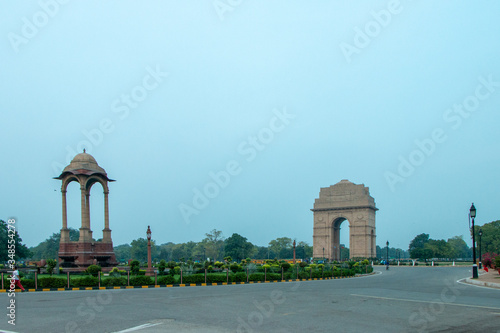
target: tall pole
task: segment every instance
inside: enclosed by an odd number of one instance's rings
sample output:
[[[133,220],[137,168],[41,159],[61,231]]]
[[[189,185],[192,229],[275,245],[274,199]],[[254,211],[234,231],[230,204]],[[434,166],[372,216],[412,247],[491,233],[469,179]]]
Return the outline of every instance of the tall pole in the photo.
[[[481,228],[478,233],[479,237],[479,269],[483,268],[482,267],[482,263],[481,246],[481,241],[482,235],[483,233]]]
[[[154,274],[151,263],[151,233],[150,226],[148,226],[147,233],[148,244],[147,248],[148,252],[148,256],[147,261],[148,259],[148,266],[145,275],[148,276],[153,276]]]
[[[293,264],[297,263],[296,262],[296,242],[294,239],[293,244]]]
[[[475,237],[475,230],[474,226],[476,213],[476,209],[473,203],[470,209],[470,213],[469,215],[472,220],[472,228],[473,248],[473,265],[472,274],[473,274],[472,278],[478,278],[478,273],[476,259]]]
[[[389,247],[389,243],[387,240],[386,244],[387,248],[386,257],[387,265],[389,262],[389,258],[388,253]]]

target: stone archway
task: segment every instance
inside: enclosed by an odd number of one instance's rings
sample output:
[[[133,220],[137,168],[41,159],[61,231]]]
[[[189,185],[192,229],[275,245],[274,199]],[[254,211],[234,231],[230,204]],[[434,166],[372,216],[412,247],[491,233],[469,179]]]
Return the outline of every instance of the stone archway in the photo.
[[[313,211],[314,215],[313,244],[313,257],[318,258],[322,258],[324,248],[324,257],[330,260],[340,260],[340,227],[342,223],[348,222],[349,228],[350,258],[371,258],[376,256],[375,212],[378,210],[375,205],[374,198],[369,195],[369,188],[362,185],[357,185],[347,180],[343,180],[338,183],[327,188],[321,188],[319,198],[315,200]]]
[[[59,259],[63,267],[72,267],[78,270],[84,270],[90,265],[96,263],[104,267],[113,266],[117,264],[111,237],[111,229],[109,229],[109,213],[108,196],[109,192],[108,183],[115,180],[109,179],[104,169],[99,166],[93,156],[87,154],[84,149],[83,153],[76,155],[71,162],[63,171],[60,176],[54,178],[62,181],[61,191],[62,193],[62,225],[59,250]],[[79,230],[79,241],[70,241],[69,234],[69,230],[67,226],[67,213],[66,196],[68,185],[73,181],[79,183],[81,194],[81,226]],[[103,237],[101,241],[94,241],[92,237],[92,231],[90,225],[90,193],[92,186],[96,183],[101,183],[104,194],[104,222]]]

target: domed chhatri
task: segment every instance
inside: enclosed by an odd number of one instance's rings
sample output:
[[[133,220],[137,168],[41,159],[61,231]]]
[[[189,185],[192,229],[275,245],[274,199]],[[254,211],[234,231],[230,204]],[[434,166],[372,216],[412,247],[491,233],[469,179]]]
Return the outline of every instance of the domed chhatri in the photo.
[[[62,181],[61,189],[63,202],[62,220],[63,224],[61,232],[59,251],[59,260],[62,266],[68,269],[84,271],[89,265],[96,263],[108,269],[117,264],[111,237],[111,230],[109,227],[108,182],[112,182],[115,180],[109,179],[104,169],[100,167],[94,157],[84,150],[83,153],[77,154],[59,176],[54,178]],[[76,182],[80,184],[81,196],[81,227],[79,231],[79,241],[70,241],[67,219],[66,196],[68,185],[72,182]],[[90,225],[90,193],[92,188],[97,182],[102,186],[104,194],[104,227],[102,240],[96,242],[92,236],[92,231]]]
[[[97,162],[93,156],[87,153],[84,148],[83,153],[81,153],[76,155],[72,160],[68,166],[66,166],[60,176],[54,179],[62,179],[68,173],[75,175],[85,175],[89,176],[94,174],[98,174],[103,176],[107,181],[114,181],[108,178],[106,172],[103,168],[99,166]]]

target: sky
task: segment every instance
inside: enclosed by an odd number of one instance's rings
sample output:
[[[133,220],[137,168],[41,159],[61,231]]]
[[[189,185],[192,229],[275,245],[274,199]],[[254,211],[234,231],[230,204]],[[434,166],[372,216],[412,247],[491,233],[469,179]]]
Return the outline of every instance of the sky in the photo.
[[[61,182],[55,179],[75,155],[86,149],[116,182],[109,183],[110,225],[114,246],[145,237],[148,224],[157,243],[200,241],[213,229],[221,230],[226,238],[236,232],[261,247],[280,236],[313,243],[313,205],[321,189],[345,179],[368,187],[376,202],[376,243],[405,249],[416,235],[427,232],[433,240],[462,235],[470,247],[468,212],[473,201],[477,209],[476,225],[500,219],[498,211],[500,119],[500,2],[414,1],[248,1],[240,0],[108,2],[95,1],[0,1],[0,123],[3,129],[0,144],[0,219],[14,218],[23,243],[34,247],[62,227]],[[91,225],[95,239],[102,236],[104,209],[102,188],[98,183],[91,190]],[[80,192],[76,182],[68,187],[68,227],[80,228]],[[348,243],[346,223],[342,225],[341,243]]]

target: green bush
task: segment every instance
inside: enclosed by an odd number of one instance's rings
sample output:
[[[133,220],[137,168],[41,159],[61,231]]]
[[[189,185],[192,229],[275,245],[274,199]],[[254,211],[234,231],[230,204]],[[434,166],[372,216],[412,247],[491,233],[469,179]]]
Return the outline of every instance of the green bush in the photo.
[[[57,264],[56,260],[52,259],[48,259],[47,261],[46,259],[46,270],[48,274],[52,275],[53,273],[53,271]]]
[[[246,282],[247,278],[247,276],[246,272],[238,272],[234,274],[233,281],[236,282]]]
[[[230,265],[230,270],[234,273],[235,273],[241,269],[241,267],[236,263],[234,263]]]
[[[249,275],[249,281],[264,281],[265,279],[265,274],[263,273],[253,273]]]
[[[84,271],[87,273],[92,275],[93,276],[98,276],[98,273],[102,270],[101,266],[97,265],[91,265]]]
[[[203,274],[191,274],[193,275],[189,275],[183,276],[183,284],[187,284],[194,283],[192,284],[200,283],[204,283],[205,281],[205,275]]]
[[[214,283],[220,283],[227,282],[227,278],[226,273],[214,273],[210,274],[207,274],[207,282]],[[232,282],[231,275],[229,277],[229,281]]]
[[[72,287],[93,287],[98,286],[98,278],[90,275],[81,277],[71,279],[70,283]]]
[[[126,286],[127,284],[127,278],[125,277],[120,277],[112,276],[114,277],[109,277],[102,279],[101,284],[101,286]]]
[[[62,288],[67,287],[67,280],[66,278],[54,277],[42,277],[38,279],[38,287],[41,288]]]
[[[134,276],[130,277],[130,285],[133,286],[152,285],[154,284],[154,282],[151,277],[147,276],[137,275],[138,276]]]
[[[35,283],[34,279],[22,278],[21,279],[21,284],[22,284],[24,288],[28,289],[29,288],[35,288]]]
[[[174,277],[170,275],[165,275],[167,276],[162,276],[158,278],[157,283],[160,285],[171,285],[175,284],[175,279]]]
[[[130,262],[130,272],[133,274],[138,274],[140,267],[140,262],[138,260],[134,260]]]
[[[287,262],[283,262],[282,261],[281,266],[285,272],[289,269],[290,269],[291,265],[291,264]]]
[[[497,255],[495,258],[495,266],[497,269],[500,268],[500,255]]]

